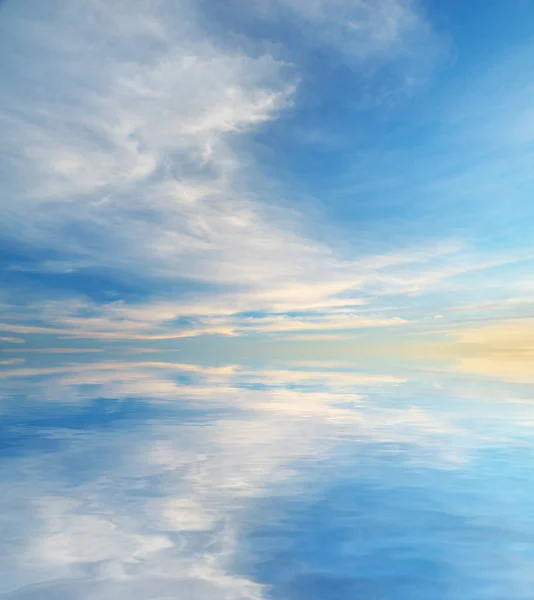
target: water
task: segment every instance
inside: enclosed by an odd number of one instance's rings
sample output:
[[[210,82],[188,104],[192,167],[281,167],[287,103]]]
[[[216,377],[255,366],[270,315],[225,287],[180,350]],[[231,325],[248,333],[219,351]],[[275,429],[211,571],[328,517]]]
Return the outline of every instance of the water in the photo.
[[[527,379],[477,373],[452,365],[418,368],[376,363],[368,366],[332,363],[266,361],[264,365],[182,364],[152,356],[134,360],[57,356],[37,363],[10,360],[1,365],[1,538],[0,597],[7,599],[256,600],[524,600],[534,598],[534,439],[534,389]]]

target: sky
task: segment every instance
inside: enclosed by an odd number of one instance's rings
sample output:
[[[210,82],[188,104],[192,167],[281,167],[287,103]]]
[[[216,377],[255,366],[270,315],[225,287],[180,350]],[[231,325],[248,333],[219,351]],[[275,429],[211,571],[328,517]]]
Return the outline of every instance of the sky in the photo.
[[[534,402],[534,243],[532,238],[534,169],[534,1],[515,0],[0,0],[0,569],[1,600],[533,600],[534,520],[532,497]]]
[[[534,5],[529,1],[293,0],[228,1],[90,0],[82,2],[24,0],[3,2],[0,9],[0,156],[2,217],[0,221],[1,306],[0,339],[6,352],[58,347],[89,348],[147,347],[252,354],[260,347],[324,348],[326,354],[371,343],[424,345],[528,348],[534,325],[534,289],[529,279],[534,259],[531,231],[532,147],[534,124],[531,66]]]

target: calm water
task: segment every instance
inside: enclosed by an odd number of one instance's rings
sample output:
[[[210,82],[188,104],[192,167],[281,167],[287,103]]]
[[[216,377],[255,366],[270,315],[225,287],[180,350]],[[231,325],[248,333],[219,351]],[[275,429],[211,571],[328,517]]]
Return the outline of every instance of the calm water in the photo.
[[[448,368],[417,370],[378,365],[365,368],[329,363],[271,363],[263,365],[189,365],[153,360],[85,362],[65,356],[46,364],[9,360],[0,366],[2,391],[1,458],[1,538],[0,597],[8,599],[324,600],[524,600],[534,598],[534,389],[532,385]]]

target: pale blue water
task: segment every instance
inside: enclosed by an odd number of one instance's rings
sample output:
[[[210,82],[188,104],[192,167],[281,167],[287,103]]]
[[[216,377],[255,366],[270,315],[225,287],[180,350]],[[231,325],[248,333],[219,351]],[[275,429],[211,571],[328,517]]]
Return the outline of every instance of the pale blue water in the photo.
[[[91,362],[66,356],[47,363],[1,365],[1,538],[0,597],[8,599],[257,600],[525,600],[534,598],[534,390],[532,386],[442,369],[402,369],[378,364],[365,369],[347,365],[278,363],[259,365],[187,365],[151,360]]]

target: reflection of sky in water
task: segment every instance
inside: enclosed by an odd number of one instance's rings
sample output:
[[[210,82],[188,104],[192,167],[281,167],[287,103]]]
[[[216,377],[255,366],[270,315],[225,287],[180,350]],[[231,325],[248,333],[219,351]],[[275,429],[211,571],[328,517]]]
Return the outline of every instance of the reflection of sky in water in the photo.
[[[35,367],[13,364],[2,365],[2,560],[0,595],[15,599],[179,599],[183,600],[306,599],[424,600],[431,599],[531,599],[534,582],[534,509],[532,505],[532,428],[534,417],[530,387],[439,371],[391,373],[385,368],[365,372],[325,366],[208,367],[162,363],[122,362]]]

